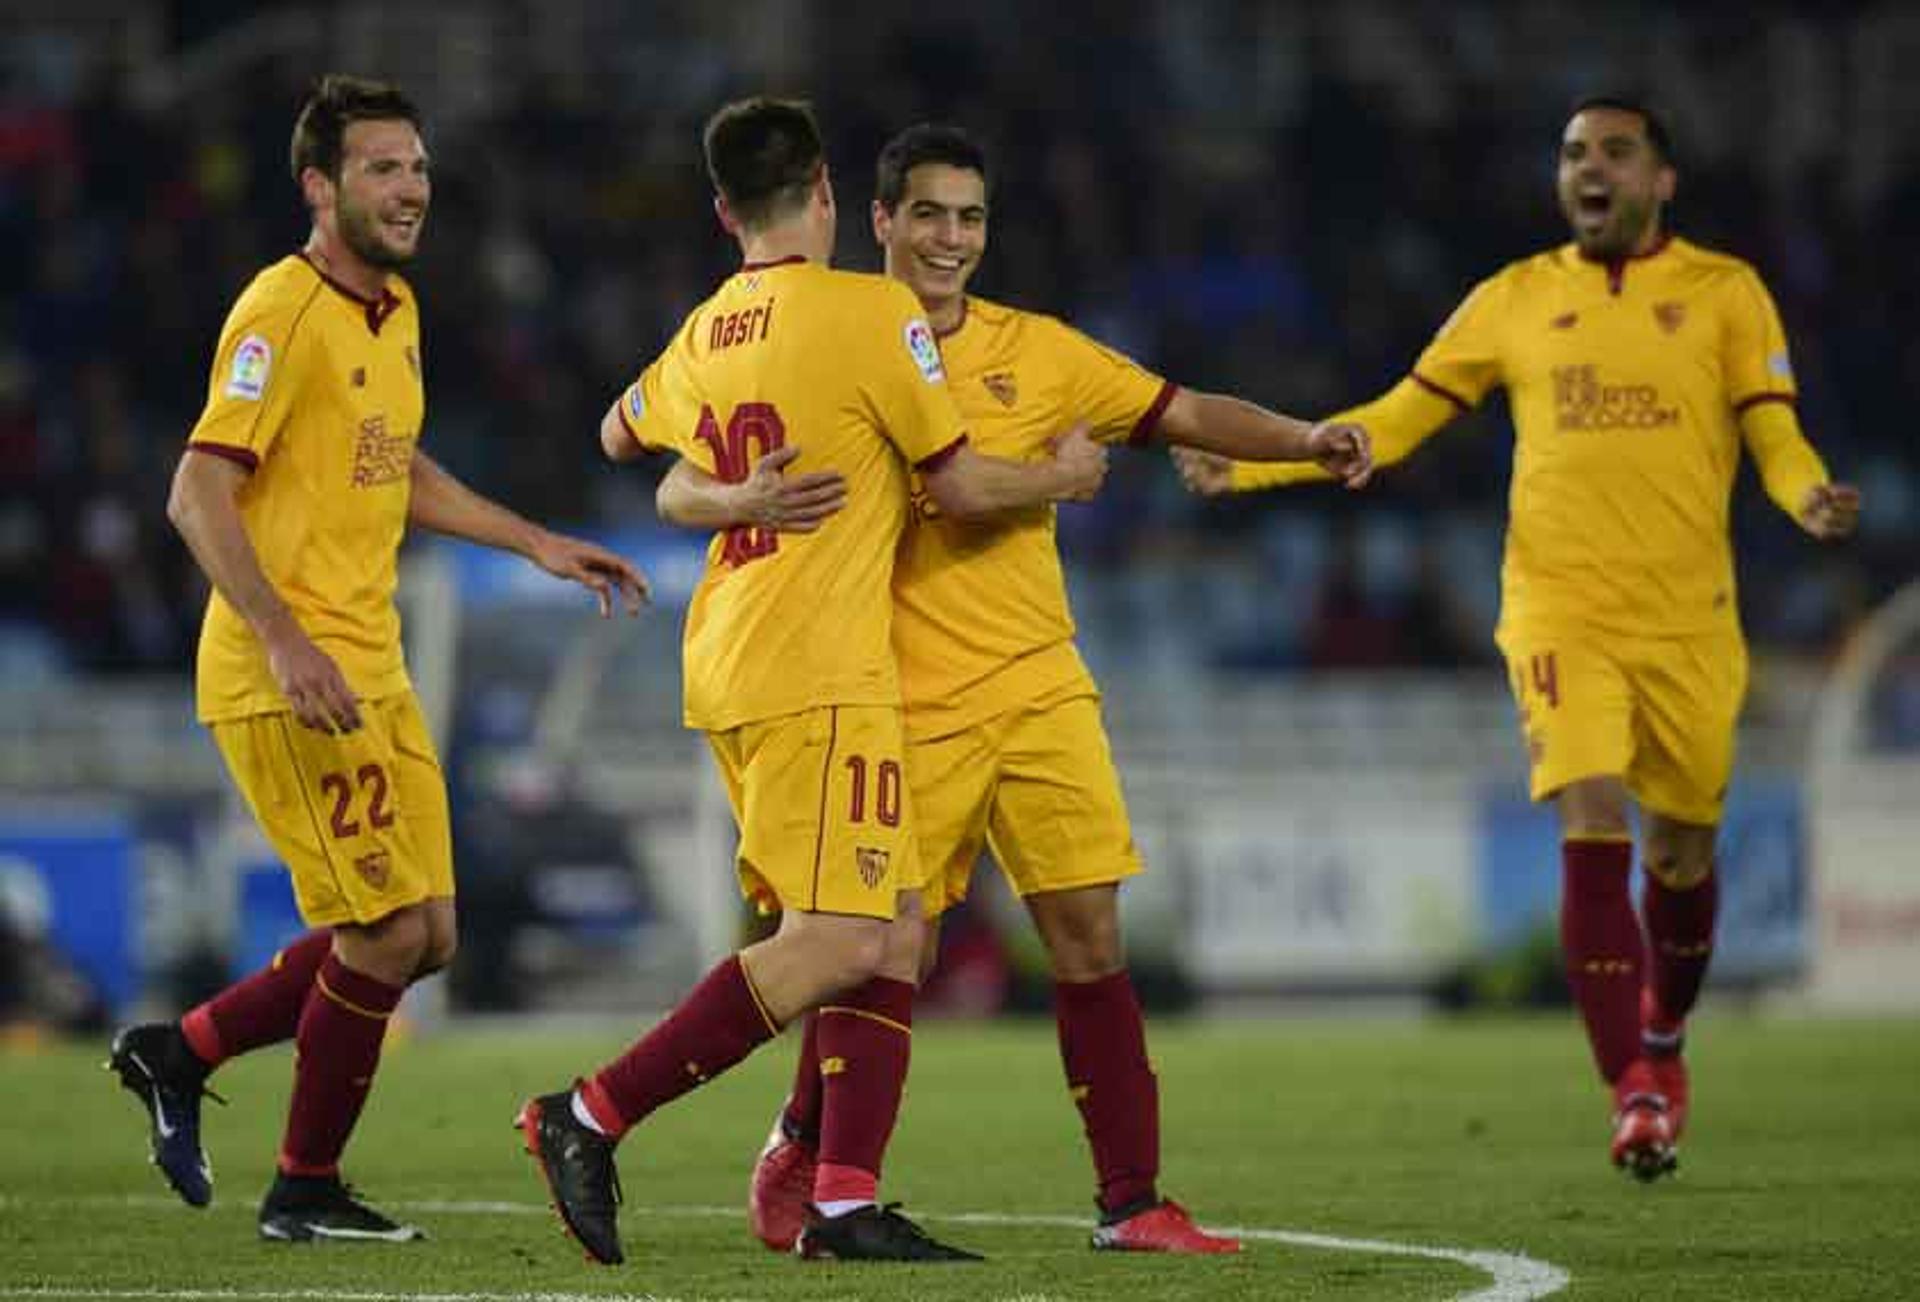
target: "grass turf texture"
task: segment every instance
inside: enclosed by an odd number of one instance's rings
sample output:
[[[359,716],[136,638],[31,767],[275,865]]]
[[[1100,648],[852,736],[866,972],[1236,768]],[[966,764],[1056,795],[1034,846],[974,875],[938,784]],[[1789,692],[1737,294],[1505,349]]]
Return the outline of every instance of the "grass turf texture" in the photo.
[[[544,1190],[509,1124],[517,1102],[598,1064],[623,1045],[626,1027],[591,1036],[524,1030],[450,1034],[391,1047],[345,1170],[373,1204],[426,1226],[428,1244],[295,1247],[257,1243],[252,1220],[277,1144],[290,1071],[285,1049],[229,1064],[216,1082],[234,1105],[205,1109],[217,1200],[206,1213],[179,1206],[144,1159],[144,1114],[100,1067],[105,1042],[0,1057],[0,1297],[220,1291],[233,1298],[592,1293],[678,1298],[871,1300],[1442,1299],[1488,1287],[1488,1275],[1456,1262],[1256,1242],[1239,1258],[1184,1260],[1091,1253],[1083,1228],[957,1222],[952,1212],[1090,1218],[1090,1164],[1062,1086],[1050,1023],[919,1027],[909,1097],[882,1188],[937,1234],[990,1255],[985,1266],[920,1267],[808,1264],[773,1256],[749,1238],[741,1208],[748,1171],[791,1068],[791,1037],[635,1131],[621,1149],[627,1266],[611,1271],[587,1265],[544,1208]],[[1164,1092],[1165,1186],[1207,1222],[1528,1255],[1571,1273],[1561,1298],[1840,1299],[1920,1297],[1920,1022],[1798,1022],[1708,1016],[1695,1035],[1695,1114],[1678,1180],[1641,1188],[1607,1166],[1605,1108],[1573,1021],[1164,1023],[1151,1036]],[[489,1201],[516,1204],[488,1212],[431,1205]]]

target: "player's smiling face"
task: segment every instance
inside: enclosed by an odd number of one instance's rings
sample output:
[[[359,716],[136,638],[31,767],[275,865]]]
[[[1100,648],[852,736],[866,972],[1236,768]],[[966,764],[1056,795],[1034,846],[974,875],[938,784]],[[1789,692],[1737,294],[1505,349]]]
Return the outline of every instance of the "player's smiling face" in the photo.
[[[923,163],[906,174],[903,196],[891,214],[876,202],[873,213],[875,236],[885,251],[887,272],[908,284],[929,310],[962,296],[987,244],[987,200],[985,180],[979,172],[942,163]]]
[[[1643,250],[1657,234],[1662,205],[1673,197],[1675,170],[1663,160],[1647,135],[1645,120],[1636,112],[1596,107],[1576,114],[1566,127],[1559,153],[1557,188],[1560,204],[1581,250],[1590,257],[1615,260]]]
[[[371,120],[349,123],[343,134],[340,176],[335,192],[335,218],[340,238],[355,255],[371,266],[385,270],[402,267],[415,255],[429,205],[431,189],[427,155],[417,130],[406,120]]]

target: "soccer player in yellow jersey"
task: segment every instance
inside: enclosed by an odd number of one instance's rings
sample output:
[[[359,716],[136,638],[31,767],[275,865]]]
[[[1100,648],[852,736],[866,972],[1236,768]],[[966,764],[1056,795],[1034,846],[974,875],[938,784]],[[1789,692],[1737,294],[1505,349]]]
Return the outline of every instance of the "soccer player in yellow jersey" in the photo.
[[[214,357],[206,407],[178,464],[168,513],[213,585],[198,650],[197,708],[266,837],[288,866],[303,919],[313,928],[269,965],[173,1022],[130,1027],[115,1038],[109,1064],[149,1111],[154,1159],[180,1196],[195,1207],[211,1201],[211,1176],[198,1137],[204,1079],[225,1059],[272,1042],[295,1040],[294,1090],[275,1180],[259,1209],[258,1232],[268,1240],[404,1240],[421,1237],[356,1200],[339,1178],[339,1159],[370,1088],[387,1022],[407,985],[446,965],[455,950],[454,882],[446,793],[429,732],[407,677],[394,598],[398,544],[410,524],[521,553],[552,574],[590,586],[609,615],[616,588],[636,612],[646,587],[635,569],[599,547],[549,533],[464,487],[418,449],[424,414],[418,312],[412,291],[396,273],[415,253],[430,201],[428,163],[415,106],[396,88],[340,75],[319,81],[293,128],[291,168],[314,222],[305,248],[260,271],[232,308]]]
[[[894,552],[909,513],[908,472],[916,468],[931,500],[961,516],[1031,506],[1092,490],[1104,473],[1104,452],[1079,432],[1054,440],[1050,454],[1027,465],[980,455],[950,394],[933,331],[911,292],[891,279],[830,269],[837,213],[817,126],[805,104],[757,98],[723,107],[706,125],[705,154],[722,226],[737,239],[745,259],[608,411],[600,435],[605,452],[619,462],[655,449],[689,458],[718,486],[767,478],[794,457],[843,507],[817,529],[781,533],[747,522],[717,531],[687,617],[684,648],[686,723],[706,733],[741,832],[736,867],[744,893],[782,915],[776,933],[718,964],[660,1025],[578,1088],[529,1100],[520,1122],[567,1226],[597,1261],[619,1262],[613,1145],[651,1112],[731,1067],[792,1019],[818,1007],[821,1050],[836,1062],[825,1105],[818,1179],[797,1248],[803,1256],[925,1261],[971,1259],[875,1201],[881,1158],[897,1114],[906,1068],[922,924],[916,812],[905,782],[900,683],[890,643]]]
[[[1158,1092],[1120,939],[1117,883],[1141,869],[1100,715],[1098,691],[1075,648],[1051,505],[1005,512],[984,520],[955,519],[931,493],[920,495],[893,574],[893,641],[906,708],[906,775],[928,876],[927,910],[934,915],[963,897],[981,849],[988,846],[1029,909],[1052,960],[1063,1066],[1093,1152],[1102,1222],[1093,1239],[1099,1248],[1177,1252],[1233,1251],[1239,1242],[1200,1231],[1180,1206],[1159,1196]],[[966,286],[986,248],[988,204],[986,158],[972,138],[952,127],[919,126],[898,135],[881,153],[872,219],[889,275],[911,287],[941,338],[942,363],[975,445],[1017,459],[1041,454],[1050,430],[1069,420],[1084,420],[1102,441],[1167,441],[1246,456],[1313,460],[1357,485],[1369,467],[1364,436],[1345,426],[1312,427],[1231,398],[1178,388],[1055,319],[967,295]],[[795,1086],[755,1171],[749,1203],[754,1229],[770,1247],[784,1248],[796,1235],[820,1140],[822,1093],[833,1081],[822,1021],[803,1041]],[[764,482],[734,489],[742,519],[786,509],[779,484]],[[677,489],[695,473],[683,463],[662,484],[663,513],[678,519]]]
[[[1397,388],[1344,415],[1372,431],[1382,465],[1392,464],[1499,384],[1508,389],[1517,436],[1498,643],[1506,660],[1532,764],[1531,796],[1556,800],[1564,837],[1561,936],[1568,975],[1602,1076],[1614,1093],[1613,1161],[1648,1181],[1672,1169],[1689,1102],[1682,1033],[1710,961],[1717,896],[1714,851],[1748,667],[1735,599],[1727,509],[1742,446],[1755,458],[1769,497],[1816,539],[1850,534],[1860,505],[1856,489],[1832,482],[1795,420],[1795,382],[1780,321],[1767,291],[1750,265],[1669,235],[1662,218],[1677,183],[1667,131],[1656,115],[1633,101],[1605,97],[1580,104],[1563,130],[1557,189],[1573,242],[1512,264],[1474,289]],[[1182,471],[1199,491],[1248,490],[1293,479],[1261,467],[1186,457]],[[1642,918],[1636,918],[1628,888],[1633,804],[1641,811]]]

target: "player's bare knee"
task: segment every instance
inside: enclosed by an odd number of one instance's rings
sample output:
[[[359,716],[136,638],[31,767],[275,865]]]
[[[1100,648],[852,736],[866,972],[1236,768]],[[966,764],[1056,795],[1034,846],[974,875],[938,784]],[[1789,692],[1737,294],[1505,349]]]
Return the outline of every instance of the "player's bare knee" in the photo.
[[[457,938],[452,935],[436,935],[429,940],[414,979],[417,981],[444,970],[450,966],[458,950]]]
[[[1564,836],[1570,839],[1621,839],[1631,836],[1630,801],[1623,782],[1618,777],[1598,777],[1573,782],[1560,789],[1554,796]]]
[[[1715,866],[1715,853],[1712,835],[1673,834],[1656,825],[1649,833],[1642,858],[1642,867],[1648,875],[1670,890],[1683,891],[1697,888],[1709,878]]]
[[[928,929],[924,920],[916,916],[897,918],[887,929],[883,956],[878,973],[892,979],[918,983],[922,974],[927,944]]]
[[[829,970],[827,984],[837,991],[843,991],[861,985],[881,971],[887,955],[889,927],[879,920],[873,920],[870,926],[840,928],[833,936],[824,957]]]
[[[1644,872],[1671,890],[1682,891],[1697,888],[1710,877],[1715,868],[1718,828],[1712,825],[1682,822],[1660,814],[1649,814],[1642,860]]]
[[[392,985],[405,985],[414,980],[428,954],[430,929],[423,909],[419,906],[408,906],[371,923],[336,928],[336,942],[343,960],[349,967]]]
[[[1111,893],[1084,895],[1074,891],[1054,898],[1036,897],[1030,903],[1057,978],[1071,983],[1097,980],[1121,969],[1125,963],[1116,896]]]

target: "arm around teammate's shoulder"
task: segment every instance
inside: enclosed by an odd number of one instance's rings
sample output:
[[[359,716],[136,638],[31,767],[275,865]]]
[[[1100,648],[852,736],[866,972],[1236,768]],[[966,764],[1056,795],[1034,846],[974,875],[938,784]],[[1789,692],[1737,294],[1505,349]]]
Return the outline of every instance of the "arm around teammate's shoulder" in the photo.
[[[762,456],[745,480],[728,484],[686,459],[677,460],[656,489],[656,511],[665,522],[684,528],[707,531],[754,525],[784,533],[811,533],[846,505],[845,477],[833,469],[787,475],[786,469],[803,451],[795,445],[783,445]]]

